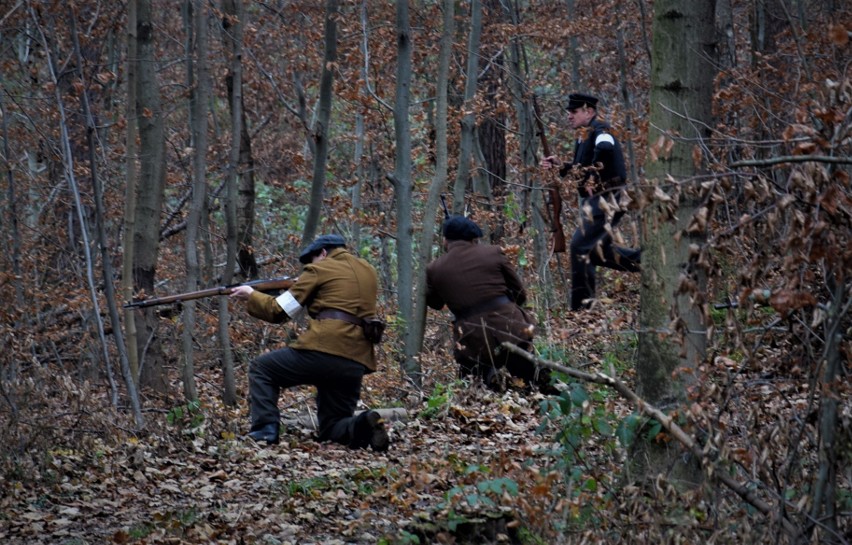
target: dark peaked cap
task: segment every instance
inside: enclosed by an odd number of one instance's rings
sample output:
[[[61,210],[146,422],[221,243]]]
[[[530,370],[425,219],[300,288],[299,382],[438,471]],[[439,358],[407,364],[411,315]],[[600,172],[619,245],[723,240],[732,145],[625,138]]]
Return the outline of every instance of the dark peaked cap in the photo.
[[[598,98],[590,95],[579,93],[574,93],[569,95],[569,101],[567,107],[568,110],[572,110],[581,108],[585,105],[596,109]]]
[[[307,247],[302,251],[299,257],[299,261],[303,264],[307,264],[311,262],[312,257],[316,254],[320,253],[323,249],[345,246],[346,242],[342,236],[337,234],[326,234],[318,237]]]
[[[469,241],[483,236],[483,233],[477,224],[461,215],[453,215],[444,222],[443,233],[444,237],[449,240],[465,240]]]

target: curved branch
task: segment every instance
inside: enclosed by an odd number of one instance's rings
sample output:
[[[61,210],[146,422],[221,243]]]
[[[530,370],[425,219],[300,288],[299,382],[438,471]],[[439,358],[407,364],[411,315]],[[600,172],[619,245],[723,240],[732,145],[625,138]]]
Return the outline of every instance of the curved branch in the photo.
[[[691,454],[701,461],[710,476],[717,479],[748,503],[765,515],[772,515],[773,506],[761,499],[752,491],[722,470],[717,472],[711,464],[715,458],[712,450],[706,450],[691,436],[661,410],[642,399],[624,383],[599,371],[593,374],[576,370],[556,363],[541,359],[511,343],[503,342],[501,347],[515,354],[523,357],[540,367],[555,370],[577,379],[610,387],[635,406],[643,414],[657,420],[668,433],[689,450]],[[792,536],[798,536],[801,532],[786,518],[781,520],[782,528]]]
[[[803,155],[801,156],[782,156],[760,160],[750,160],[738,161],[730,164],[729,167],[733,168],[737,167],[758,166],[769,166],[778,164],[791,163],[816,162],[835,164],[852,164],[852,157],[842,157],[820,156]]]

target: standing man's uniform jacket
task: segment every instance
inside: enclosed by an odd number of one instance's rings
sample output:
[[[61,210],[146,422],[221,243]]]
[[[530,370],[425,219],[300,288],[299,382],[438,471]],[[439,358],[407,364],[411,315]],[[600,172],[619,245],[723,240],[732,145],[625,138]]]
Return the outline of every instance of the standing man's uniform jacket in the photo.
[[[610,125],[595,118],[586,129],[587,134],[585,138],[578,139],[575,145],[573,161],[569,163],[565,163],[560,170],[560,176],[565,177],[572,168],[583,167],[602,167],[600,171],[596,171],[590,168],[581,174],[578,181],[578,191],[581,198],[588,198],[606,191],[616,189],[626,182],[626,170],[622,150],[619,142],[611,133]]]
[[[455,316],[453,329],[455,358],[461,365],[463,374],[508,366],[511,373],[529,380],[533,379],[534,367],[527,362],[513,362],[507,350],[494,350],[503,342],[511,342],[527,350],[531,349],[534,332],[534,324],[519,306],[525,303],[527,297],[522,282],[500,247],[492,245],[481,245],[465,240],[450,240],[447,244],[447,252],[427,266],[427,282],[426,301],[429,307],[439,310],[446,305]]]
[[[296,281],[290,289],[277,298],[260,292],[252,293],[248,302],[248,311],[252,316],[273,323],[279,323],[298,316],[306,309],[310,317],[309,327],[290,347],[299,350],[312,350],[347,358],[363,364],[371,372],[376,370],[374,347],[365,337],[362,326],[336,319],[314,319],[321,311],[332,309],[341,310],[362,319],[376,315],[377,277],[374,267],[364,260],[356,257],[343,248],[334,248],[324,260],[306,265]]]

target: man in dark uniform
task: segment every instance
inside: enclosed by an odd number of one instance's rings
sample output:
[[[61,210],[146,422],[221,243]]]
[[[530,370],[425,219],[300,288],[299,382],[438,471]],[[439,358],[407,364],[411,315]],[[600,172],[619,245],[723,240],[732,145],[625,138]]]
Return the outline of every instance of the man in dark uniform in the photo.
[[[595,267],[601,266],[621,271],[640,272],[641,250],[615,246],[606,225],[615,227],[625,213],[618,206],[622,188],[626,180],[626,169],[620,144],[611,132],[609,124],[597,119],[597,97],[578,93],[569,95],[568,120],[572,127],[579,132],[572,163],[561,164],[555,156],[544,157],[540,164],[545,170],[560,165],[559,176],[566,177],[570,173],[577,182],[581,207],[581,224],[573,235],[570,246],[571,276],[571,310],[587,309],[595,295]],[[615,212],[610,221],[601,203],[604,198]]]
[[[320,236],[301,253],[299,259],[306,267],[288,291],[276,297],[253,290],[249,285],[233,288],[230,297],[247,301],[247,310],[253,316],[276,324],[300,316],[306,309],[310,318],[307,331],[288,347],[267,353],[252,361],[249,372],[250,386],[251,438],[271,444],[278,442],[280,413],[277,405],[280,389],[301,385],[314,385],[317,389],[318,434],[321,441],[332,441],[354,448],[370,448],[384,452],[388,447],[388,436],[378,412],[369,411],[353,416],[360,395],[363,375],[377,370],[373,344],[365,338],[362,319],[376,315],[377,277],[375,269],[366,261],[354,256],[346,250],[343,236],[333,234]]]
[[[500,347],[501,342],[511,342],[527,351],[531,350],[534,333],[534,323],[520,306],[524,304],[527,296],[521,281],[500,246],[476,244],[476,240],[482,236],[482,231],[474,222],[457,214],[446,220],[443,227],[445,253],[427,266],[426,303],[430,307],[439,311],[446,305],[453,314],[454,357],[460,365],[460,375],[481,377],[488,387],[498,391],[503,390],[498,370],[505,367],[511,374],[539,387],[544,391],[549,391],[549,374],[544,369],[538,374],[533,363]]]

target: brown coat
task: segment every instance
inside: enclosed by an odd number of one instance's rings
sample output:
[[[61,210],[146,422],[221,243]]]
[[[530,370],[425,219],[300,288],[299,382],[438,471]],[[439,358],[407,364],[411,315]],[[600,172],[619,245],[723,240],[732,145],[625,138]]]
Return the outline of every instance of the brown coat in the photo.
[[[459,319],[454,320],[455,357],[461,364],[494,365],[501,368],[506,362],[505,350],[499,351],[502,355],[497,357],[494,350],[501,342],[508,341],[528,349],[533,338],[534,323],[519,306],[526,301],[526,292],[520,279],[500,247],[492,245],[483,245],[461,240],[449,241],[447,252],[427,267],[427,280],[426,303],[438,311],[446,305]],[[472,315],[469,311],[501,296],[508,296],[510,302]]]
[[[343,248],[335,248],[322,260],[305,266],[303,271],[288,292],[312,317],[327,309],[341,310],[362,318],[376,315],[377,277],[375,269],[365,260],[355,257]],[[361,326],[335,319],[316,320],[310,317],[307,331],[289,346],[295,349],[313,350],[347,358],[363,364],[371,371],[377,370],[373,344],[366,339]],[[248,311],[252,316],[274,323],[280,323],[290,318],[273,296],[254,291],[248,301]]]

